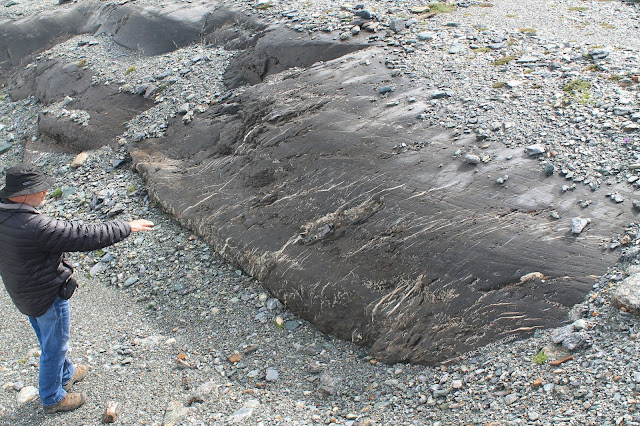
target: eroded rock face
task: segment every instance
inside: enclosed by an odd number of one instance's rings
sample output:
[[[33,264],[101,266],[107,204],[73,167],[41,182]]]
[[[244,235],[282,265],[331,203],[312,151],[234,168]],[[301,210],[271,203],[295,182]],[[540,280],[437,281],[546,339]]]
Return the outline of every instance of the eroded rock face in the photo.
[[[599,243],[631,220],[610,202],[591,206],[589,227],[579,235],[571,232],[571,218],[581,216],[578,200],[588,198],[587,189],[580,187],[558,198],[559,178],[546,176],[534,155],[491,144],[479,149],[475,134],[453,134],[450,130],[429,126],[417,117],[429,99],[450,96],[447,92],[433,93],[401,77],[390,77],[383,48],[288,32],[241,16],[229,9],[172,4],[166,8],[146,8],[87,2],[76,25],[88,31],[112,35],[118,43],[146,54],[159,54],[197,40],[246,51],[233,59],[225,77],[229,87],[251,83],[239,96],[228,96],[186,124],[180,116],[170,122],[165,138],[143,140],[129,148],[136,167],[146,178],[151,194],[182,222],[207,239],[224,256],[261,280],[280,300],[324,331],[372,347],[373,355],[387,362],[435,363],[505,337],[529,333],[537,328],[557,326],[565,319],[567,309],[583,299],[591,284],[592,275],[600,275],[614,260],[614,254],[600,250]],[[91,86],[91,75],[77,66],[51,61],[13,75],[12,98],[36,93],[46,105],[70,97],[69,107],[91,113],[90,126],[81,127],[66,119],[44,114],[40,118],[40,132],[76,151],[112,142],[129,118],[150,106],[145,97],[118,93],[105,86]],[[13,46],[1,66],[13,66],[37,50],[37,46]],[[46,45],[73,33],[47,30],[39,43]]]
[[[68,106],[71,109],[77,109],[89,114],[90,120],[86,124],[72,120],[67,116],[59,116],[46,111],[39,116],[38,128],[41,134],[50,141],[65,147],[73,152],[78,152],[90,149],[96,149],[102,146],[118,144],[116,138],[126,130],[126,122],[153,105],[152,101],[142,96],[119,92],[117,87],[100,85],[90,87],[78,94]]]
[[[262,32],[259,37],[255,37],[255,45],[249,45],[231,59],[231,63],[225,75],[225,86],[232,88],[239,87],[247,84],[251,85],[261,83],[267,76],[281,72],[294,67],[305,68],[310,66],[319,61],[326,61],[335,59],[352,52],[366,48],[366,44],[350,42],[336,43],[330,36],[316,35],[312,38],[307,34],[303,34],[272,28]],[[226,43],[231,47],[235,47],[235,43]]]
[[[115,41],[123,46],[146,55],[156,55],[166,53],[190,44],[203,41],[207,37],[214,40],[220,45],[232,39],[237,40],[239,36],[225,30],[233,23],[237,27],[246,27],[256,23],[245,19],[235,10],[225,7],[220,3],[210,2],[206,4],[168,3],[162,7],[148,6],[144,8],[133,5],[120,5],[92,0],[86,0],[73,7],[48,11],[15,21],[2,21],[0,27],[0,70],[5,71],[17,66],[32,54],[46,49],[75,35],[87,33],[112,36]],[[259,28],[251,28],[254,32]]]
[[[91,32],[97,28],[87,25],[88,21],[100,6],[100,1],[89,0],[81,2],[77,7],[60,10],[51,10],[16,21],[0,21],[0,71],[4,72],[19,65],[25,58],[34,53],[42,51],[52,46],[56,43],[67,39],[73,35]]]
[[[404,361],[434,363],[504,337],[525,334],[538,328],[558,325],[565,318],[567,309],[581,300],[590,287],[590,274],[600,274],[613,259],[598,247],[598,242],[628,219],[614,215],[610,205],[600,205],[590,212],[593,218],[588,237],[572,235],[570,219],[556,221],[549,216],[551,203],[563,219],[578,215],[577,200],[587,194],[580,188],[558,200],[559,179],[545,176],[537,160],[522,150],[510,160],[515,151],[493,145],[482,152],[493,160],[469,165],[456,151],[473,151],[477,143],[474,135],[454,135],[442,128],[427,128],[415,115],[424,109],[419,102],[407,103],[406,98],[430,99],[430,95],[399,77],[391,80],[384,64],[384,49],[372,48],[300,71],[288,71],[196,117],[191,124],[171,123],[165,138],[145,140],[130,150],[137,168],[145,176],[152,194],[182,222],[204,236],[227,258],[257,277],[293,310],[317,325],[320,330],[372,346],[374,355],[388,362]],[[509,185],[499,186],[485,176],[509,175]],[[384,100],[378,94],[385,84],[396,87]],[[404,143],[413,149],[400,151],[393,149]],[[397,107],[385,106],[397,100]]]
[[[134,4],[121,6],[111,3],[103,6],[89,22],[91,26],[97,28],[96,33],[110,35],[118,44],[149,56],[163,54],[202,40],[208,35],[213,33],[221,27],[235,22],[239,23],[244,21],[237,11],[224,7],[221,2],[208,2],[204,4],[168,3],[162,7],[149,6],[142,8]]]
[[[1,79],[14,100],[34,95],[46,106],[68,97],[72,99],[66,107],[71,110],[81,110],[92,118],[85,123],[72,120],[66,115],[43,113],[39,118],[39,129],[46,142],[78,152],[108,144],[115,144],[115,137],[123,133],[127,121],[153,105],[149,97],[123,92],[115,85],[109,86],[92,84],[92,73],[74,63],[66,63],[54,60],[38,61],[25,68],[20,67],[21,63],[29,61],[31,55],[78,34],[87,33],[110,36],[120,45],[149,56],[163,54],[196,42],[205,43],[230,49],[244,49],[233,60],[231,70],[225,78],[229,87],[260,83],[264,78],[295,66],[306,67],[318,61],[330,60],[367,46],[358,42],[337,43],[329,36],[312,36],[270,26],[236,10],[214,2],[203,4],[169,3],[160,7],[125,5],[89,1],[57,13],[49,12],[2,24],[4,37],[0,41],[0,52],[7,52],[7,56],[0,56]]]
[[[14,75],[9,84],[9,92],[13,99],[21,99],[34,94],[45,106],[66,100],[65,107],[70,113],[64,114],[46,109],[39,115],[38,128],[44,143],[75,152],[116,144],[116,138],[124,132],[128,121],[153,105],[153,101],[142,96],[120,91],[118,85],[92,85],[92,73],[76,64],[49,60],[40,63]],[[85,120],[73,119],[70,115],[79,110],[89,118]]]

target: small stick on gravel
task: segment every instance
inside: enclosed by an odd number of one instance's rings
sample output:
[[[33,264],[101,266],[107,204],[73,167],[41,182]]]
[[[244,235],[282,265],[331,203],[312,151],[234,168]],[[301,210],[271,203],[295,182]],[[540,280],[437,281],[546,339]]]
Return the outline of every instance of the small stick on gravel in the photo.
[[[103,416],[103,423],[111,423],[115,422],[117,415],[118,417],[119,409],[119,403],[114,401],[109,401],[108,403],[107,401],[107,406],[105,412]]]
[[[551,363],[548,363],[552,366],[557,366],[567,361],[574,359],[574,355],[570,355],[565,357],[549,362]]]

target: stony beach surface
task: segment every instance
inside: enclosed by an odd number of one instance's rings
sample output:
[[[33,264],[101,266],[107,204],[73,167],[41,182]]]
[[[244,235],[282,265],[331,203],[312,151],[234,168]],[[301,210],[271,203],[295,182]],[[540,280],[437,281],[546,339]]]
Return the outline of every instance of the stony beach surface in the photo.
[[[81,287],[72,300],[72,360],[91,365],[90,375],[75,387],[87,393],[89,403],[75,412],[45,416],[37,398],[37,342],[26,318],[17,313],[5,292],[0,292],[0,424],[100,424],[108,401],[120,403],[119,424],[205,425],[216,424],[310,425],[315,424],[640,424],[640,378],[638,317],[611,306],[612,296],[619,283],[639,272],[640,228],[634,222],[602,244],[605,250],[620,250],[620,260],[602,277],[593,277],[593,292],[572,310],[567,328],[538,331],[534,337],[519,341],[506,339],[433,368],[411,365],[385,365],[372,358],[365,349],[320,333],[310,324],[294,316],[255,280],[218,258],[209,247],[159,209],[147,195],[142,179],[131,169],[125,146],[138,138],[162,136],[168,116],[201,108],[224,93],[220,75],[232,53],[197,44],[153,59],[132,53],[104,36],[79,35],[42,54],[91,67],[100,83],[114,84],[134,93],[166,79],[172,83],[154,95],[156,106],[130,122],[118,149],[104,148],[89,152],[85,162],[72,169],[73,154],[47,153],[34,142],[26,155],[19,141],[37,138],[37,116],[43,110],[82,122],[83,111],[66,111],[64,102],[44,107],[33,99],[15,101],[0,92],[0,170],[18,163],[24,158],[42,166],[57,180],[56,188],[43,210],[50,214],[87,222],[140,217],[154,221],[158,228],[101,251],[71,255]],[[300,31],[323,31],[341,39],[357,37],[388,45],[389,68],[433,89],[432,106],[421,118],[463,132],[474,131],[517,149],[544,149],[540,167],[566,177],[565,192],[580,184],[591,186],[593,197],[605,197],[629,210],[635,201],[607,191],[607,184],[626,182],[637,189],[640,184],[635,166],[640,162],[640,3],[612,1],[459,2],[455,10],[426,18],[419,1],[389,1],[347,5],[327,0],[310,2],[284,1],[232,3]],[[42,11],[69,6],[55,1],[16,1],[0,6],[0,19],[15,19]],[[379,29],[354,28],[353,18],[375,13]],[[508,184],[508,176],[490,176],[499,185]],[[137,0],[136,5],[162,4],[153,0]],[[497,161],[479,155],[466,161]]]

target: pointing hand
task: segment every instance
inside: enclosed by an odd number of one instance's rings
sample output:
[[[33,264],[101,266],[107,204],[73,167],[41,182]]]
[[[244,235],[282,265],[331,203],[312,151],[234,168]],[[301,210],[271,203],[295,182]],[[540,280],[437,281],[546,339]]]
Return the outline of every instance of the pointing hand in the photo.
[[[154,223],[150,221],[143,219],[137,219],[135,220],[129,221],[129,223],[131,227],[131,232],[138,232],[152,230],[154,226]]]

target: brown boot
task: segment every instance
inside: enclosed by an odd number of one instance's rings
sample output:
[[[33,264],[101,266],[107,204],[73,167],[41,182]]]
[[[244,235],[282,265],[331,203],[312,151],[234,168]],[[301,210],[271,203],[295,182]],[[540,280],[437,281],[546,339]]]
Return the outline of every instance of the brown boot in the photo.
[[[60,402],[52,406],[43,407],[45,414],[50,414],[61,411],[71,411],[76,409],[83,405],[86,401],[86,397],[85,393],[68,393]]]
[[[87,365],[77,365],[75,371],[74,375],[70,380],[70,381],[62,386],[64,390],[68,392],[71,388],[73,384],[81,381],[85,378],[88,372],[89,366]]]

